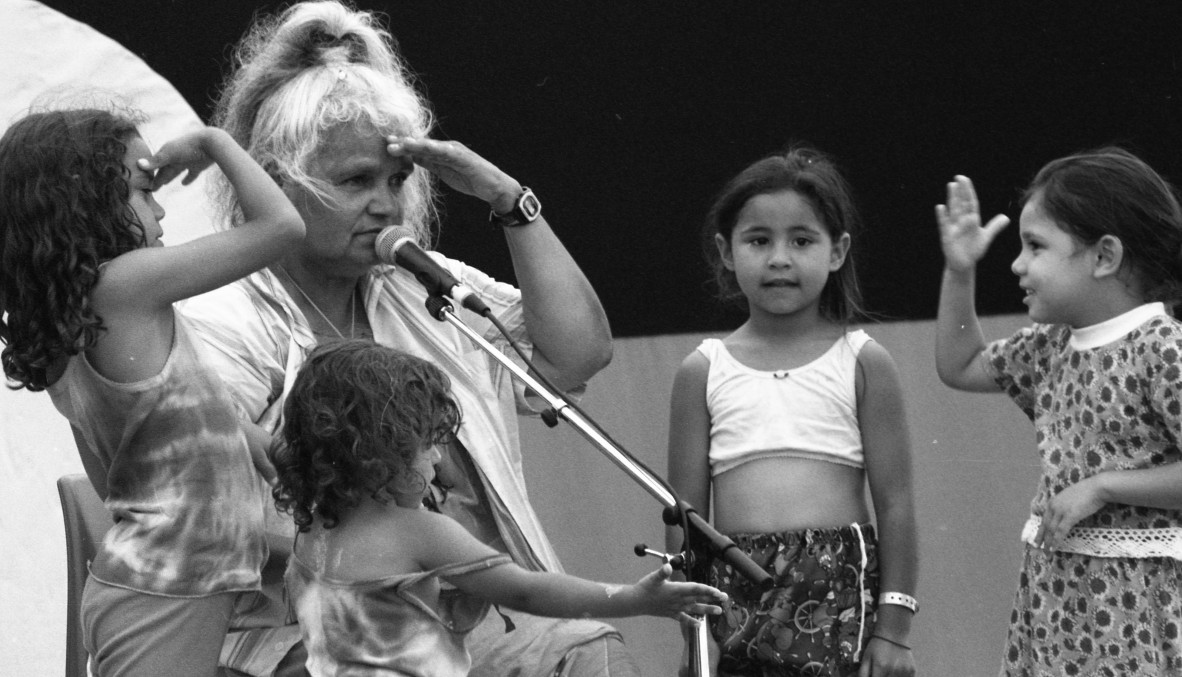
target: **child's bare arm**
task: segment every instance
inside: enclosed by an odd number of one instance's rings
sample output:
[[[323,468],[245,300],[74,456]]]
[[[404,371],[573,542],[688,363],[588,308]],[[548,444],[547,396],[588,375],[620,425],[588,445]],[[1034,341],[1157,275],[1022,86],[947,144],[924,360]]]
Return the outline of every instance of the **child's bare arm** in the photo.
[[[681,499],[693,506],[704,518],[709,515],[710,477],[708,454],[710,430],[709,413],[706,402],[706,382],[709,365],[708,361],[699,351],[694,351],[683,362],[675,376],[670,407],[668,458],[668,480]],[[674,553],[681,548],[683,535],[678,527],[668,527],[666,538],[666,549]]]
[[[1175,462],[1162,466],[1128,470],[1114,470],[1098,473],[1066,488],[1051,499],[1044,511],[1039,529],[1034,542],[1050,550],[1056,549],[1074,526],[1083,519],[1090,516],[1109,502],[1174,510],[1182,509],[1182,462]]]
[[[275,439],[267,430],[255,423],[247,421],[239,421],[247,438],[248,445],[253,464],[255,468],[268,484],[274,484],[277,477],[277,472],[270,458],[269,452]]]
[[[858,418],[862,437],[867,473],[879,536],[880,587],[882,591],[915,595],[918,567],[916,529],[912,488],[911,442],[898,370],[886,350],[879,343],[869,342],[863,348],[858,357]],[[863,660],[872,675],[910,675],[914,673],[914,659],[901,645],[908,645],[913,613],[898,605],[879,605],[873,632],[880,639],[871,641]]]
[[[938,375],[945,384],[958,389],[977,391],[995,391],[1000,389],[988,375],[979,359],[986,345],[975,308],[975,268],[996,236],[1010,221],[1003,215],[995,216],[985,227],[981,226],[976,194],[968,177],[958,176],[948,186],[948,203],[935,208],[945,260],[937,322],[936,347],[936,362]]]
[[[96,300],[108,308],[148,311],[166,308],[175,302],[213,289],[245,276],[273,262],[302,239],[305,227],[298,213],[275,181],[224,131],[210,127],[180,137],[167,143],[151,158],[140,162],[139,169],[156,175],[152,183],[153,188],[188,171],[183,183],[187,183],[211,164],[217,164],[236,191],[246,219],[246,223],[177,246],[144,248],[120,256],[109,264],[96,291]]]
[[[512,563],[447,578],[450,583],[470,594],[507,607],[543,616],[569,618],[649,615],[685,619],[687,614],[721,614],[718,605],[726,596],[705,584],[670,582],[671,569],[666,565],[631,585],[617,585],[595,582],[560,573],[528,571]],[[416,534],[400,534],[400,543],[419,551],[421,567],[429,569],[451,563],[473,561],[496,553],[476,539],[455,521],[441,515],[423,513],[416,516]]]

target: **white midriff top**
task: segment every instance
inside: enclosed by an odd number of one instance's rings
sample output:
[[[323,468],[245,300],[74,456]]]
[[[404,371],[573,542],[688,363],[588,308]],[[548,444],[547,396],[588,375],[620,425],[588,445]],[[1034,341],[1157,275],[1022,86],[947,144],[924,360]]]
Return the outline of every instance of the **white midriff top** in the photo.
[[[871,338],[861,329],[843,335],[820,357],[795,369],[768,371],[756,370],[744,365],[734,358],[719,339],[706,339],[697,349],[709,360],[706,395],[711,424],[709,457],[712,477],[749,462],[769,457],[791,457],[825,461],[860,469],[864,468],[863,449],[857,414],[856,371],[858,353]]]

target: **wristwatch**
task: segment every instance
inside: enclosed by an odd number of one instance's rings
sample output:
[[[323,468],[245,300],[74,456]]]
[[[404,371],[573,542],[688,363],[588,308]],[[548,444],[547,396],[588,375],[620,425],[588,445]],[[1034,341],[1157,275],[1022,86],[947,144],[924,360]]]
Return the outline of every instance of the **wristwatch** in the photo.
[[[522,192],[516,200],[512,209],[506,214],[498,214],[494,211],[490,211],[489,220],[494,226],[509,227],[516,227],[526,225],[533,222],[541,215],[541,203],[531,189],[523,186]]]

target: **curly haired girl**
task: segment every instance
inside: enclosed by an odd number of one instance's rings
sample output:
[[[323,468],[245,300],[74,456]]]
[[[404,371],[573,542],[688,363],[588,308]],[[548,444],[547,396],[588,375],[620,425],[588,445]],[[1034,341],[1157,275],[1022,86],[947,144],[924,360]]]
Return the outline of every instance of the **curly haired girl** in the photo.
[[[303,236],[303,222],[277,185],[226,133],[209,127],[177,138],[153,154],[137,130],[141,115],[94,108],[31,113],[11,126],[0,140],[0,303],[7,314],[2,324],[4,370],[14,389],[47,390],[56,408],[69,420],[87,473],[115,519],[91,565],[81,607],[82,632],[94,675],[213,675],[237,591],[256,590],[265,553],[260,492],[252,478],[249,443],[218,377],[202,366],[203,352],[173,303],[232,281],[267,264]],[[187,170],[186,185],[211,164],[217,164],[239,193],[247,225],[174,247],[161,246],[163,210],[152,193]]]
[[[441,456],[437,445],[448,443],[460,427],[460,410],[450,394],[450,380],[438,367],[420,358],[365,340],[348,340],[320,345],[306,360],[285,403],[283,436],[273,452],[278,480],[273,492],[279,507],[293,514],[299,532],[286,574],[288,597],[297,615],[309,657],[307,666],[312,675],[358,674],[377,675],[465,675],[471,664],[464,637],[487,613],[490,602],[539,615],[568,618],[649,615],[685,618],[687,613],[718,613],[725,596],[707,585],[669,582],[669,564],[633,585],[605,585],[558,573],[526,570],[476,538],[451,517],[425,510],[423,499]]]

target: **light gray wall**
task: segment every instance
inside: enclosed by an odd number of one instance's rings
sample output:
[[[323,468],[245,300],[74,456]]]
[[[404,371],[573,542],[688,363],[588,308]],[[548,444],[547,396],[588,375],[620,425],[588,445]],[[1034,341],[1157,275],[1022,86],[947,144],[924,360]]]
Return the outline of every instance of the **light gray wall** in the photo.
[[[917,664],[922,675],[991,675],[997,672],[1017,576],[1020,547],[1018,537],[1039,474],[1032,425],[1004,395],[965,394],[948,389],[936,379],[933,360],[933,322],[908,322],[867,326],[866,330],[891,352],[902,374],[913,444],[915,497],[920,539],[920,610],[911,635]],[[566,423],[551,430],[538,421],[523,421],[527,481],[535,504],[569,573],[600,580],[631,581],[653,569],[658,561],[632,555],[632,545],[643,541],[658,548],[664,543],[659,504]],[[581,407],[623,447],[664,476],[669,397],[676,366],[705,336],[698,334],[618,340],[612,365],[594,379]],[[673,621],[645,618],[615,621],[648,676],[674,675],[682,644]],[[1002,338],[1027,322],[1024,316],[985,318],[986,337]]]

